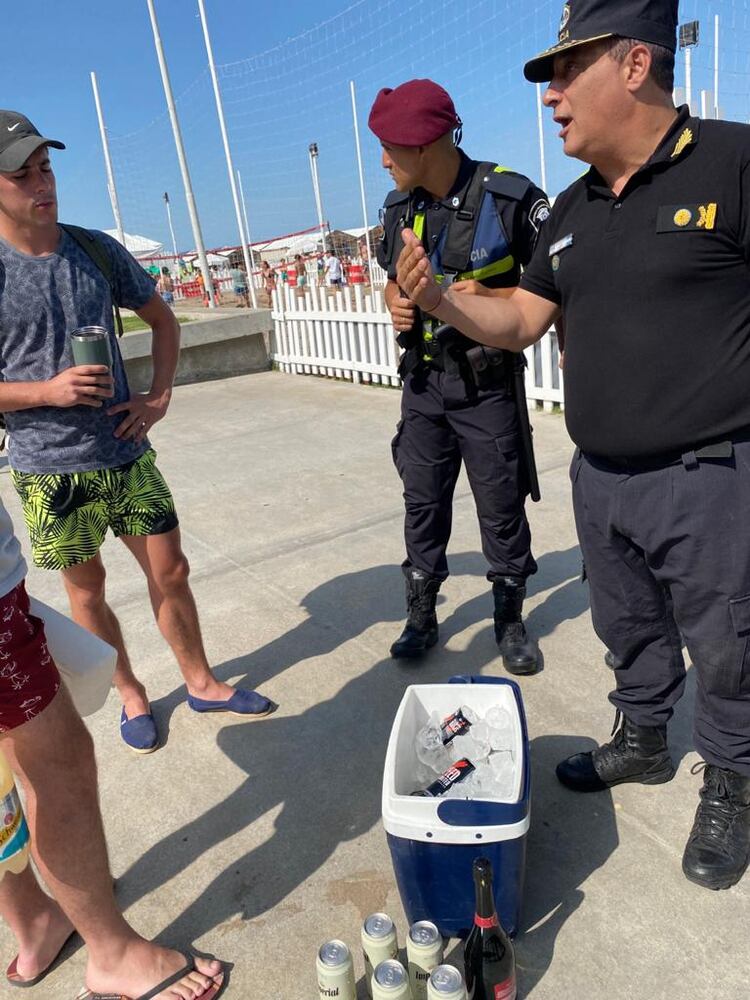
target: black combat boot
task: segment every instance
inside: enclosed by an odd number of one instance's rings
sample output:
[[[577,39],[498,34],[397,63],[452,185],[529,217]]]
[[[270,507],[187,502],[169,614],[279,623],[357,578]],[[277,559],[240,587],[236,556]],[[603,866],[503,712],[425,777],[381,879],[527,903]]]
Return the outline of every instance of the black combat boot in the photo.
[[[750,777],[714,765],[700,764],[692,770],[704,769],[704,781],[693,827],[686,846],[682,864],[683,872],[689,880],[707,888],[716,890],[729,888],[740,880],[750,861]]]
[[[563,761],[557,766],[556,773],[561,783],[576,791],[585,792],[600,791],[624,782],[634,782],[646,784],[658,784],[668,782],[676,773],[667,747],[666,726],[638,726],[618,711],[615,722],[614,739],[590,752],[577,754]]]
[[[402,634],[391,647],[390,653],[393,658],[421,658],[438,640],[438,626],[436,614],[436,601],[441,581],[431,577],[416,568],[411,567],[405,570],[406,582],[407,621]]]
[[[511,576],[493,581],[495,638],[502,656],[505,669],[514,675],[526,675],[535,673],[539,668],[539,651],[536,642],[527,634],[522,618],[523,602],[527,592],[524,583]]]

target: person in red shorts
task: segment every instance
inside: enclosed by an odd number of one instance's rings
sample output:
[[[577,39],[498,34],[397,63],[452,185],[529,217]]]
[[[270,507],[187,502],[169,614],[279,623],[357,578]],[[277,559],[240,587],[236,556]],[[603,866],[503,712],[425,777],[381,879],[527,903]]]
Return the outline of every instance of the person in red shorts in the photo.
[[[146,996],[161,1000],[213,1000],[223,986],[224,968],[220,962],[160,947],[142,938],[125,920],[116,905],[98,801],[96,766],[91,738],[75,708],[47,646],[43,621],[31,613],[25,586],[26,566],[10,518],[0,501],[0,748],[23,788],[34,859],[53,897],[44,893],[29,866],[20,874],[7,873],[0,881],[0,913],[17,940],[19,952],[5,972],[8,983],[23,987],[42,981],[75,929],[89,948],[85,990],[81,999],[94,1000],[115,996],[122,1000],[137,1000]]]

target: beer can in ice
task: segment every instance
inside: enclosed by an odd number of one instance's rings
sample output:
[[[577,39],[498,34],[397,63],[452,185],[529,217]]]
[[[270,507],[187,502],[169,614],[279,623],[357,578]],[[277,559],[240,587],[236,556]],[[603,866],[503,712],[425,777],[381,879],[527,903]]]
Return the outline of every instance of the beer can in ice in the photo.
[[[347,945],[339,940],[332,940],[322,945],[318,953],[316,966],[319,994],[320,1000],[327,998],[336,998],[336,1000],[356,1000],[356,988],[352,955]]]
[[[407,953],[409,977],[413,1000],[426,1000],[427,992],[427,986],[432,970],[441,964],[443,960],[443,941],[437,927],[431,921],[419,921],[411,926],[407,939]]]
[[[382,913],[373,913],[365,920],[362,929],[361,936],[365,967],[365,978],[368,990],[371,996],[371,982],[374,970],[377,965],[384,961],[398,958],[398,946],[395,926],[389,915]]]
[[[427,990],[427,1000],[466,1000],[466,992],[462,975],[455,967],[448,965],[440,965],[431,972]]]
[[[397,960],[387,960],[377,964],[372,977],[372,994],[373,1000],[411,1000],[411,994],[408,976],[405,967]]]

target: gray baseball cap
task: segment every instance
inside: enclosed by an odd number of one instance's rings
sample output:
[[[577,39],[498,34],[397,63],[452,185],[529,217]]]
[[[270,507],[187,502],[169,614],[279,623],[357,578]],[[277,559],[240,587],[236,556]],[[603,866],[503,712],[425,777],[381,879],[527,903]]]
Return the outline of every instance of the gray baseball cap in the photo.
[[[65,149],[65,145],[59,141],[43,137],[27,117],[17,112],[6,110],[0,110],[0,172],[13,172],[20,169],[26,161],[40,146],[45,145],[59,149]]]

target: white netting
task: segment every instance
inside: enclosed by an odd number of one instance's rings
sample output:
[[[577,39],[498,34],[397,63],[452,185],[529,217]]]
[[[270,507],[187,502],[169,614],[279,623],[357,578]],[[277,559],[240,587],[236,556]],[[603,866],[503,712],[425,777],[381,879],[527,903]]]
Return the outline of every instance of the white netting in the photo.
[[[369,222],[374,223],[389,182],[379,164],[379,146],[366,127],[367,113],[378,90],[417,76],[429,76],[448,88],[464,121],[464,149],[476,158],[493,159],[540,179],[535,87],[523,81],[523,61],[551,43],[557,34],[562,0],[429,0],[357,0],[335,17],[263,53],[217,67],[235,165],[242,173],[253,240],[315,226],[316,219],[307,149],[311,140],[318,143],[323,212],[334,229],[362,226],[350,98],[349,81],[355,80],[368,196]],[[112,153],[125,228],[171,245],[162,195],[169,190],[179,249],[193,245],[169,120],[166,112],[132,134],[116,137],[116,122],[110,120]],[[720,105],[723,117],[747,121],[750,114],[750,8],[748,0],[682,0],[680,19],[701,22],[701,42],[692,52],[693,110],[701,111],[701,90],[709,91],[707,106],[713,115],[714,15],[720,15]],[[211,84],[207,69],[176,101],[207,247],[234,244],[238,240]],[[548,111],[544,113],[548,187],[553,195],[581,172],[580,164],[563,157]],[[678,54],[676,85],[684,87],[684,61]],[[209,20],[223,16],[224,6],[208,3]]]

